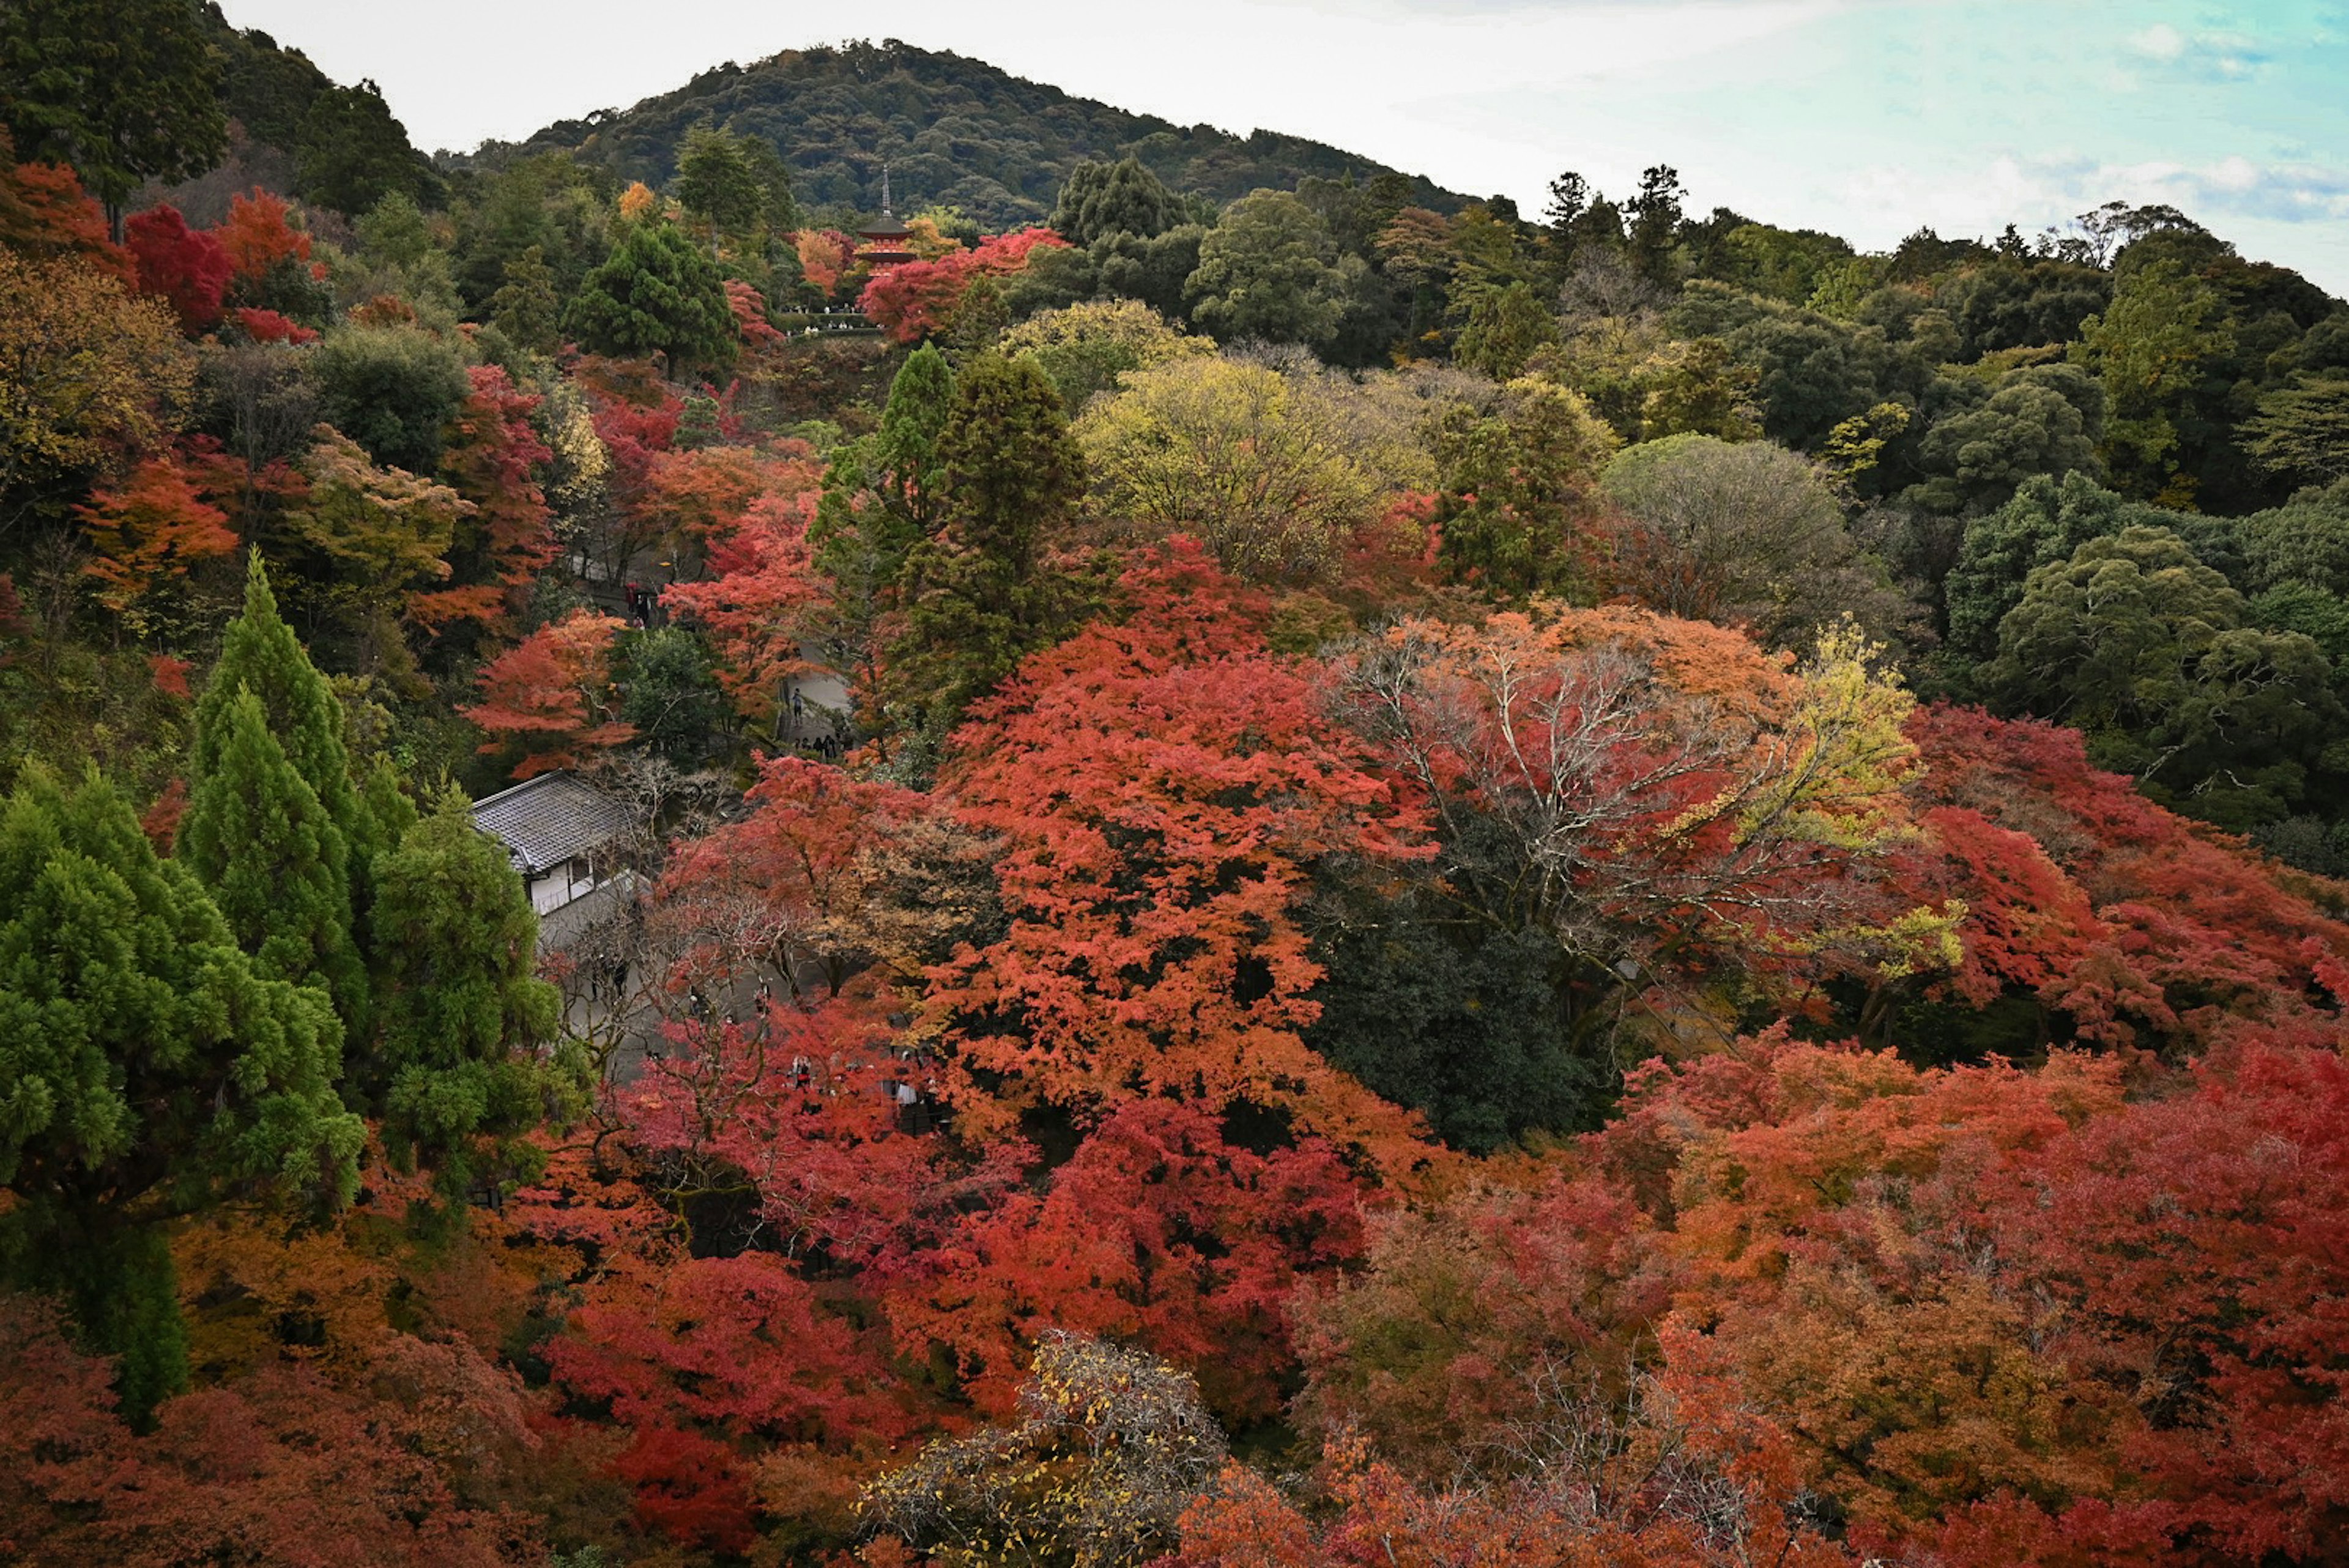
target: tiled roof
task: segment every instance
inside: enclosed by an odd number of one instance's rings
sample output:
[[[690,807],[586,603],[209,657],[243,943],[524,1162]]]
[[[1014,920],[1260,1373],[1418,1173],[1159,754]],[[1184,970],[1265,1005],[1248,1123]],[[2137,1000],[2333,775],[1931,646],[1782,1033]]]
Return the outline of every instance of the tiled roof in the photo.
[[[609,842],[626,827],[627,815],[620,805],[571,773],[546,773],[473,804],[476,826],[502,842],[523,876],[531,877]]]

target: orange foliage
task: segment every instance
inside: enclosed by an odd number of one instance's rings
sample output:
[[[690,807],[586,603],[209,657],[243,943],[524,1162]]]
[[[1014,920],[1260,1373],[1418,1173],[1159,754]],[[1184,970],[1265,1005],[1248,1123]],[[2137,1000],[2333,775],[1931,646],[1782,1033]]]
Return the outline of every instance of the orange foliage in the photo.
[[[290,203],[284,198],[257,186],[248,195],[232,195],[229,215],[212,232],[228,254],[236,279],[248,283],[258,282],[281,262],[309,262],[312,246],[309,235],[289,223]],[[313,264],[313,275],[324,277],[323,265]]]
[[[523,752],[512,776],[523,780],[547,770],[579,767],[594,754],[633,739],[634,727],[611,716],[617,707],[609,668],[613,640],[623,627],[618,618],[583,608],[538,630],[483,668],[478,679],[483,701],[460,711],[491,737],[479,750],[487,754],[512,743]]]
[[[1242,1099],[1291,1113],[1299,1127],[1362,1151],[1392,1174],[1423,1158],[1413,1119],[1322,1063],[1299,1036],[1319,1010],[1308,996],[1320,974],[1294,912],[1311,858],[1339,852],[1385,859],[1410,855],[1417,821],[1350,738],[1326,722],[1310,681],[1265,650],[1255,618],[1261,608],[1186,540],[1153,556],[1124,579],[1133,612],[1123,626],[1095,625],[1030,659],[958,734],[940,785],[966,823],[1003,840],[997,873],[1010,929],[987,950],[961,954],[935,975],[926,1014],[954,1056],[953,1098],[974,1134],[999,1133],[1020,1105],[1056,1104],[1092,1118],[1136,1096],[1175,1096],[1217,1109]]]
[[[189,467],[175,458],[162,457],[142,461],[121,487],[94,491],[90,503],[76,509],[98,557],[84,570],[100,584],[99,600],[118,614],[130,607],[160,583],[183,577],[195,564],[233,554],[239,543],[224,512],[203,500]]]

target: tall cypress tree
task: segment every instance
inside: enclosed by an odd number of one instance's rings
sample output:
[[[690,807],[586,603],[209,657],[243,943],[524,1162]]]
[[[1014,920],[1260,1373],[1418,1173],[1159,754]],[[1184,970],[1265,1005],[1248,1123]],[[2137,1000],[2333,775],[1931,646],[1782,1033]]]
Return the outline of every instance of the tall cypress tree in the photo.
[[[272,978],[322,984],[347,1018],[360,1008],[367,981],[353,937],[348,840],[271,733],[258,698],[242,687],[223,713],[216,710],[212,766],[199,777],[180,830],[178,855],[204,880],[235,939]]]
[[[956,406],[956,379],[946,355],[926,341],[914,351],[895,376],[873,444],[873,458],[881,493],[895,514],[921,535],[933,531],[944,501],[944,472],[938,445]]]
[[[1030,652],[1049,645],[1083,615],[1090,584],[1046,566],[1047,546],[1065,535],[1084,484],[1084,463],[1050,379],[1030,355],[1010,359],[990,355],[976,360],[956,382],[953,408],[936,445],[946,519],[936,536],[914,549],[905,566],[910,598],[905,636],[894,654],[900,699],[924,710],[924,726],[937,734]]]
[[[135,1420],[185,1381],[183,1338],[160,1226],[229,1192],[338,1204],[352,1193],[365,1129],[335,1094],[339,1027],[318,992],[261,975],[187,867],[158,858],[121,794],[94,775],[72,790],[34,767],[0,808],[0,1179],[17,1199],[0,1219],[0,1266],[19,1283],[65,1294],[88,1345],[118,1356],[123,1402]]]
[[[341,704],[279,613],[258,548],[251,553],[243,612],[227,626],[219,659],[197,704],[194,772],[198,781],[216,764],[217,749],[226,739],[225,714],[241,688],[251,691],[260,702],[269,730],[347,839],[357,837],[361,807],[351,777]]]
[[[383,997],[381,1048],[367,1066],[364,1089],[383,1109],[382,1137],[396,1160],[437,1165],[460,1183],[484,1158],[506,1159],[514,1152],[501,1143],[534,1127],[565,1099],[568,1087],[539,1061],[534,1048],[553,1039],[560,1023],[559,993],[534,975],[538,921],[504,847],[477,830],[463,793],[450,788],[378,863],[378,973]]]
[[[278,611],[258,549],[250,557],[243,611],[226,628],[221,654],[197,705],[191,775],[190,832],[181,854],[222,902],[238,936],[256,951],[274,932],[317,954],[308,971],[326,982],[356,1044],[372,1028],[364,959],[370,863],[380,836],[368,807],[355,787],[345,742],[343,707]],[[291,866],[295,794],[281,779],[272,783],[269,797],[280,815],[269,816],[239,798],[272,771],[261,748],[240,735],[234,710],[247,693],[257,706],[261,732],[315,800],[328,831],[315,833],[317,872],[306,885],[322,903],[337,897],[327,884],[339,877],[339,909],[313,905],[271,912],[268,888],[231,889],[231,882],[253,883],[247,866]]]

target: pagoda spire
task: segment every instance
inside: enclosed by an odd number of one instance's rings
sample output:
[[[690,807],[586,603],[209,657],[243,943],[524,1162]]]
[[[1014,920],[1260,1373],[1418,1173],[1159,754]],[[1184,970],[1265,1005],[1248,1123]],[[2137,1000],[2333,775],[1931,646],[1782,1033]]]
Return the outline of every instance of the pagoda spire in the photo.
[[[888,164],[885,160],[882,170],[882,213],[885,217],[894,216],[890,190],[890,176]]]

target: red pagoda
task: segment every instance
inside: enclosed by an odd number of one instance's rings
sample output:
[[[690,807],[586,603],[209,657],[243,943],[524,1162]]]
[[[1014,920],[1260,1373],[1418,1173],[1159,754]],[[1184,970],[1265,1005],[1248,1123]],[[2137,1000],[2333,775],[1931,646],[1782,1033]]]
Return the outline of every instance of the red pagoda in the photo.
[[[912,231],[894,216],[890,196],[888,170],[885,163],[883,173],[883,199],[881,213],[872,225],[859,229],[859,236],[864,242],[856,254],[856,261],[871,270],[896,265],[916,259],[907,245]]]

